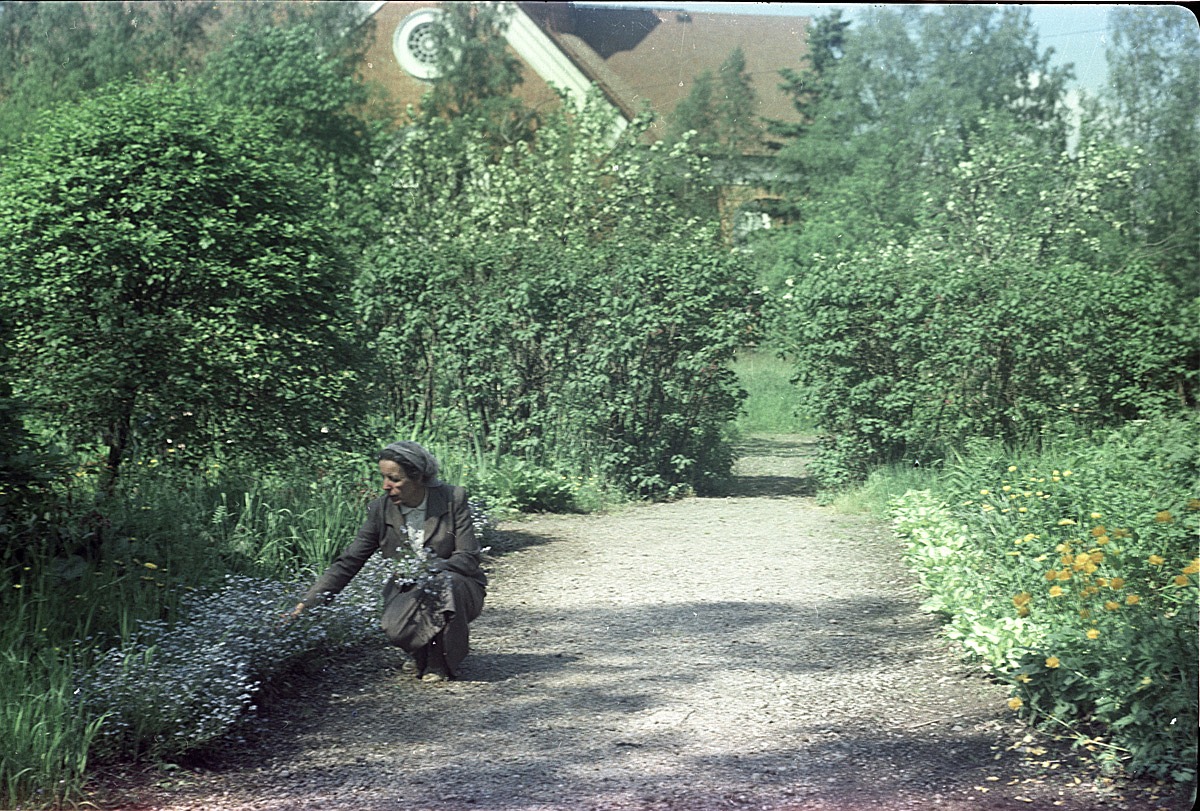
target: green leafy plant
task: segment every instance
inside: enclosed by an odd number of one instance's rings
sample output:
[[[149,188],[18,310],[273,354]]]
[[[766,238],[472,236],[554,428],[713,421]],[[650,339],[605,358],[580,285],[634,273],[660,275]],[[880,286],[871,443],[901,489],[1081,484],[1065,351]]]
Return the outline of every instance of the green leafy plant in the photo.
[[[1196,678],[1198,548],[1200,464],[1196,449],[1196,419],[1161,420],[1057,444],[1044,453],[1009,459],[1001,446],[979,443],[933,480],[938,492],[910,492],[895,502],[896,528],[906,544],[906,559],[930,594],[926,606],[945,615],[948,635],[1015,690],[1009,706],[1053,732],[1069,734],[1115,769],[1193,781],[1197,725]]]
[[[356,355],[342,307],[349,272],[322,225],[315,197],[305,179],[290,169],[271,132],[252,116],[214,104],[189,86],[163,82],[118,86],[51,114],[0,170],[0,287],[12,330],[12,393],[29,404],[37,421],[77,447],[102,447],[107,492],[126,459],[265,451],[321,439],[321,429],[351,420]]]

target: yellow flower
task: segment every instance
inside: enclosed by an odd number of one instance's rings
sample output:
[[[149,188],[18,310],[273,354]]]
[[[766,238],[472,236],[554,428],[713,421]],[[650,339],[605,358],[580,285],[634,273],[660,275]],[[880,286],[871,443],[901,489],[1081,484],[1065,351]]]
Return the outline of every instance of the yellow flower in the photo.
[[[1143,686],[1147,686],[1153,683],[1152,677],[1147,676],[1143,677],[1140,683]]]
[[[1068,543],[1061,543],[1056,547],[1056,551],[1064,553],[1068,553],[1072,551],[1072,546]]]
[[[1070,570],[1065,568],[1057,572],[1056,577],[1057,581],[1067,581],[1071,579],[1072,574]]]
[[[1098,525],[1092,528],[1091,533],[1093,536],[1098,537],[1106,535],[1107,533],[1106,527],[1102,525]],[[1098,517],[1097,514],[1093,514],[1093,515]]]
[[[1032,533],[1029,533],[1023,537],[1024,542],[1029,542],[1035,540],[1038,536]]]
[[[985,496],[990,494],[990,490],[986,489],[981,489],[979,492],[980,495],[985,495]]]
[[[1126,597],[1126,605],[1134,605],[1140,602],[1140,597],[1135,594],[1131,594]]]
[[[1090,562],[1091,562],[1091,558],[1090,554],[1084,553],[1080,553],[1075,556],[1072,562],[1072,564],[1076,570],[1080,570]]]
[[[1120,604],[1114,601],[1105,601],[1104,608],[1109,611],[1114,611],[1119,610]]]
[[[1126,582],[1124,578],[1118,577],[1114,577],[1109,581],[1109,585],[1112,589],[1117,590],[1121,589]]]
[[[1010,492],[1012,488],[1008,485],[1004,485],[1001,489],[1002,489],[1002,491],[1006,493]]]
[[[1187,501],[1186,508],[1190,510],[1200,510],[1200,498],[1192,498]]]
[[[981,505],[981,509],[985,512],[991,511],[995,510],[993,506],[985,503]]]
[[[1049,656],[1045,661],[1045,667],[1052,669],[1060,667],[1060,660],[1054,656]]]
[[[1022,683],[1028,683],[1033,679],[1027,674],[1022,673],[1017,676],[1016,679]]]
[[[1070,526],[1078,524],[1074,519],[1065,518],[1058,521],[1058,526]]]
[[[1030,609],[1028,605],[1022,605],[1017,609],[1018,617],[1027,617],[1030,613]]]
[[[1200,558],[1196,558],[1186,567],[1182,571],[1183,574],[1196,574],[1200,573]]]
[[[1103,552],[1099,550],[1094,550],[1089,553],[1089,558],[1092,563],[1097,564],[1101,563],[1106,558]]]
[[[1048,581],[1053,581],[1057,579],[1058,571],[1052,569],[1044,574],[1044,579]]]
[[[1024,513],[1028,512],[1028,508],[1027,508],[1023,506],[1018,508],[1018,512],[1020,513]]]
[[[1155,521],[1161,523],[1170,523],[1173,519],[1171,513],[1165,509],[1155,514]]]
[[[1154,566],[1161,566],[1165,562],[1164,558],[1156,554],[1151,554],[1147,559],[1150,564]]]
[[[1064,470],[1062,474],[1065,477],[1070,477],[1074,473],[1070,470]]]
[[[1049,590],[1049,595],[1052,597],[1058,597],[1062,595],[1063,591],[1060,586],[1054,585]]]
[[[1060,471],[1058,470],[1052,470],[1052,475],[1056,476],[1060,475]]]
[[[155,564],[151,562],[147,562],[142,565],[146,568],[152,570],[157,570],[159,567]]]
[[[1173,580],[1174,585],[1182,587],[1187,586],[1190,582],[1189,576],[1183,575],[1176,575]]]
[[[1013,603],[1016,607],[1020,607],[1030,602],[1031,594],[1027,592],[1022,592],[1012,598]]]
[[[1016,710],[1020,709],[1023,705],[1023,700],[1019,697],[1013,697],[1008,700],[1007,705],[1011,710]]]
[[[1089,514],[1091,515],[1090,516],[1093,520],[1097,520],[1101,518],[1101,513],[1097,512],[1093,512]]]
[[[1107,535],[1096,538],[1096,543],[1101,546],[1106,545],[1110,542],[1110,538]]]
[[[1088,630],[1086,634],[1087,638],[1093,640],[1097,639],[1100,635],[1100,630],[1093,628]]]

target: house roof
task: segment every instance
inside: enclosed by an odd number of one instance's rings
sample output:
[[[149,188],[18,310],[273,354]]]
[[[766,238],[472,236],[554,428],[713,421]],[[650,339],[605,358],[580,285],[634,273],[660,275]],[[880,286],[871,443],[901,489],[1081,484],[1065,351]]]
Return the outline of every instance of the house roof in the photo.
[[[799,69],[807,52],[806,39],[810,18],[712,13],[625,7],[580,7],[573,3],[529,2],[518,6],[537,22],[573,62],[605,91],[612,102],[629,118],[645,105],[668,122],[677,104],[689,95],[697,76],[706,71],[714,75],[735,48],[741,48],[756,97],[756,115],[765,131],[764,119],[793,121],[798,117],[789,97],[779,89],[781,68]]]

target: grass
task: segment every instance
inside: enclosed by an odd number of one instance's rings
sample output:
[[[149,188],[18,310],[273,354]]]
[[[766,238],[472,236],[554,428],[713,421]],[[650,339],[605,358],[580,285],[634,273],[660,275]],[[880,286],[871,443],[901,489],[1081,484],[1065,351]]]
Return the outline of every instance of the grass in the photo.
[[[741,385],[749,395],[735,427],[741,434],[790,434],[807,433],[813,430],[813,422],[799,411],[797,390],[790,382],[793,371],[789,363],[768,347],[742,351],[732,365]]]

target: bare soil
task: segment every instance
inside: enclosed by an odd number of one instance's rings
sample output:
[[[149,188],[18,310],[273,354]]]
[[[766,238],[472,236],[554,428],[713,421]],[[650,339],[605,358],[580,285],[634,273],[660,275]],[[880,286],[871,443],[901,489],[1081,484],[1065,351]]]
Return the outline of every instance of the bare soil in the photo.
[[[1023,728],[1006,706],[1007,690],[968,666],[939,634],[937,619],[919,611],[920,596],[887,527],[865,517],[840,515],[811,498],[803,465],[809,447],[797,437],[758,437],[748,443],[725,495],[630,507],[612,515],[548,515],[506,525],[493,551],[490,591],[483,615],[473,624],[473,649],[457,682],[425,684],[399,672],[403,656],[382,641],[331,661],[313,662],[270,707],[248,739],[180,768],[115,774],[93,797],[98,807],[178,811],[381,811],[388,809],[523,811],[714,811],[719,808],[788,811],[1069,809],[1186,809],[1189,798],[1158,784],[1109,780],[1063,745]]]

